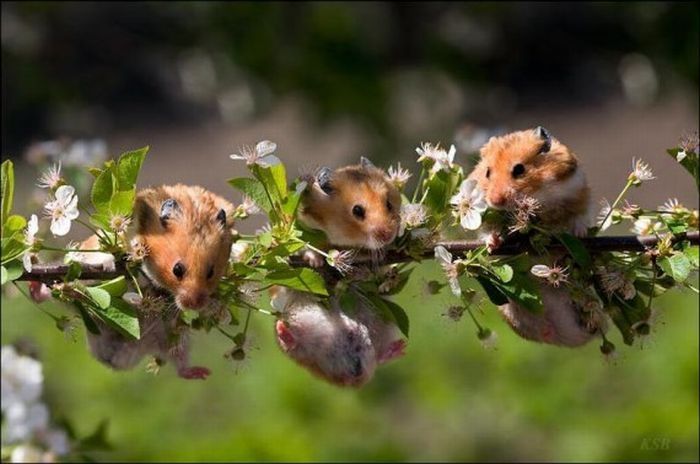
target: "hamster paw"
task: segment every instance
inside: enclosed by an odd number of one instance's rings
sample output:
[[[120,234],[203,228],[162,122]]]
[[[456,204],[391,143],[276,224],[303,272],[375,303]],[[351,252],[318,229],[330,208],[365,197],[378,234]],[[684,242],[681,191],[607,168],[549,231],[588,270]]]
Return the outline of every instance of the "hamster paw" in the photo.
[[[487,250],[490,254],[496,249],[500,247],[503,243],[503,239],[501,235],[497,232],[493,232],[487,236],[485,240],[487,246]]]
[[[178,375],[182,378],[187,379],[200,379],[205,380],[211,373],[209,369],[204,367],[192,366],[194,367],[183,368],[178,371]]]
[[[312,250],[305,250],[302,255],[305,262],[314,268],[319,268],[323,266],[325,262],[324,257],[320,254]]]

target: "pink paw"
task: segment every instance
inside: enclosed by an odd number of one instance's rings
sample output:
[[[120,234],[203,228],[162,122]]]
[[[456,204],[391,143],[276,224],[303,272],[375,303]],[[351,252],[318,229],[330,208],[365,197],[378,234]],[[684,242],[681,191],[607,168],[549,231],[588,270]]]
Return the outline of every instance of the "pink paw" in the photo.
[[[324,257],[320,254],[312,250],[305,250],[302,255],[305,262],[310,266],[314,268],[318,268],[322,267],[325,263]]]
[[[405,349],[407,344],[405,340],[401,339],[392,342],[384,353],[381,353],[378,362],[382,364],[404,355],[405,353]]]
[[[182,378],[187,379],[200,379],[204,380],[211,374],[210,370],[204,367],[192,366],[194,367],[183,368],[178,371],[178,375]]]

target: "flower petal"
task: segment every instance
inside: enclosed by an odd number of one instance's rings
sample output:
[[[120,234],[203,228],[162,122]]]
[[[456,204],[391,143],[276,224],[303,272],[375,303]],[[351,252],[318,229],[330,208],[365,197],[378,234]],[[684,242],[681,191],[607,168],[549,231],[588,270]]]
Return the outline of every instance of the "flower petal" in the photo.
[[[534,265],[531,269],[531,273],[537,277],[546,278],[549,276],[550,272],[550,268],[548,266],[541,264],[537,264],[539,265]]]
[[[55,195],[57,201],[58,200],[61,204],[65,204],[69,202],[75,193],[74,187],[69,185],[63,185],[57,188]]]
[[[474,210],[469,209],[466,213],[462,215],[461,222],[462,227],[466,229],[473,230],[478,229],[481,225],[482,221],[480,213]]]
[[[452,263],[452,255],[448,252],[444,246],[437,246],[434,250],[436,260],[437,259],[445,263]]]
[[[50,229],[53,235],[58,236],[63,236],[67,234],[70,230],[71,226],[71,220],[65,217],[66,216],[62,216],[57,218],[53,219],[51,224]]]
[[[27,230],[27,235],[28,237],[33,239],[35,234],[38,232],[38,217],[34,214],[32,214],[28,223]]]
[[[256,145],[256,151],[258,156],[262,157],[268,155],[272,153],[276,150],[277,146],[275,143],[268,140],[263,140]]]
[[[461,288],[457,279],[449,279],[450,288],[455,296],[461,296],[462,290],[461,292]]]
[[[32,262],[31,258],[33,254],[28,251],[26,251],[23,256],[23,266],[27,273],[31,273],[32,269]]]

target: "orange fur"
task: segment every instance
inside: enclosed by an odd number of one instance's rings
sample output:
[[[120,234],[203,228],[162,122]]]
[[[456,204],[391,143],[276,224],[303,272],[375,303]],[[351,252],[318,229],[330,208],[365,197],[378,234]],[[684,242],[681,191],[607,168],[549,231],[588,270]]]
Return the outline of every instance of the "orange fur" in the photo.
[[[144,270],[156,284],[169,290],[175,297],[178,307],[200,308],[216,289],[219,278],[225,273],[233,239],[231,234],[233,206],[222,198],[200,187],[179,184],[174,186],[165,186],[141,191],[137,196],[135,207],[135,215],[137,227],[137,237],[149,248],[149,254],[144,263]],[[178,208],[164,224],[160,219],[161,205],[169,198],[177,202]],[[173,274],[173,268],[179,261],[185,268],[184,276],[180,280]],[[226,214],[226,225],[222,225],[216,218],[222,208]],[[208,275],[213,265],[213,274]]]
[[[308,188],[304,196],[300,216],[301,221],[310,226],[324,231],[332,245],[368,248],[373,249],[379,248],[393,241],[398,231],[400,219],[399,214],[401,202],[400,193],[388,180],[385,173],[381,169],[357,165],[341,168],[333,172],[330,182],[332,191],[327,194],[316,185]],[[353,215],[353,208],[357,204],[365,210],[365,216],[362,220]]]
[[[515,198],[519,195],[528,195],[537,198],[541,202],[540,217],[543,223],[552,227],[563,226],[570,228],[572,219],[586,214],[589,200],[589,189],[579,167],[578,157],[557,139],[551,138],[551,149],[545,153],[540,153],[544,140],[538,136],[535,130],[524,130],[497,137],[493,137],[481,148],[481,160],[469,177],[476,180],[484,192],[488,203],[493,207],[511,207]],[[518,164],[524,165],[524,173],[516,178],[512,175],[513,167]]]

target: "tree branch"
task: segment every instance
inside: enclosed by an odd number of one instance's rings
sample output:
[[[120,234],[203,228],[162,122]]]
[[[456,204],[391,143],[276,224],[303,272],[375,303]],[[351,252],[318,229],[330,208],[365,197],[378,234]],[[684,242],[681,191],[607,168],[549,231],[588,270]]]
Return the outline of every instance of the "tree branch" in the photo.
[[[659,241],[656,236],[605,236],[601,237],[589,237],[580,239],[591,253],[609,251],[642,251],[656,245]],[[25,272],[16,280],[23,281],[38,281],[46,283],[61,282],[68,271],[68,265],[56,264],[34,265],[30,273]],[[125,269],[123,263],[118,263],[115,270],[106,270],[100,265],[83,265],[80,280],[103,280],[112,279],[125,274]],[[443,245],[453,256],[484,246],[482,241],[446,241],[436,243],[435,246]],[[517,240],[506,242],[490,254],[495,255],[513,255],[526,251],[533,251],[527,242],[522,240]],[[380,264],[388,264],[414,261],[415,257],[402,252],[388,251]],[[698,231],[673,236],[672,243],[688,240],[694,245],[698,245],[700,241],[700,233]],[[359,255],[352,261],[356,264],[366,264],[372,262],[371,256],[363,253]],[[309,267],[301,256],[293,256],[290,260],[293,267]],[[434,248],[428,248],[421,255],[421,259],[432,259],[434,255]],[[558,243],[548,246],[550,250],[564,249],[563,245]]]

